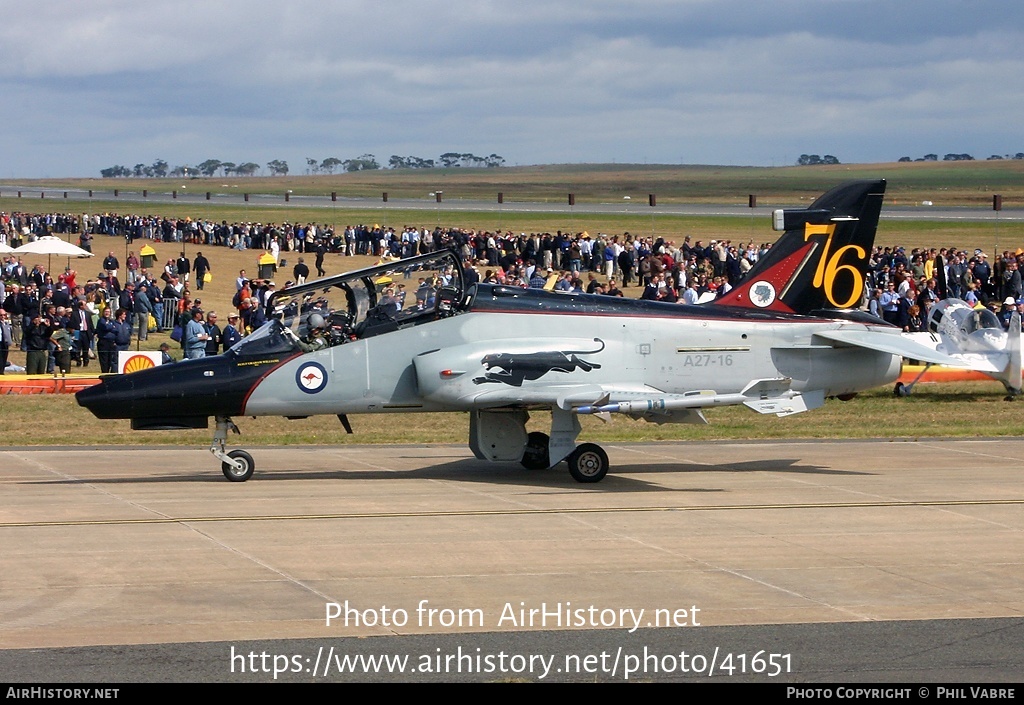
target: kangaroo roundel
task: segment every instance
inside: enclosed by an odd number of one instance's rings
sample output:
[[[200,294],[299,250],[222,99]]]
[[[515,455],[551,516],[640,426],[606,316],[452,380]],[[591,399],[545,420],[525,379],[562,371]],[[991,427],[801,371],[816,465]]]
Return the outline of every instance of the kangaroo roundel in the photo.
[[[326,385],[328,378],[327,370],[320,363],[309,362],[300,366],[296,374],[296,382],[299,388],[303,391],[310,394],[314,394],[322,390]]]

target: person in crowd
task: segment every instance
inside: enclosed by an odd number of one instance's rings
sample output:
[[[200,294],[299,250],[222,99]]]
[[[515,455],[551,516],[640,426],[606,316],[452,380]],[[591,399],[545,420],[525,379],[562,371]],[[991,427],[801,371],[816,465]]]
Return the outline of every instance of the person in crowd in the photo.
[[[0,309],[0,375],[6,374],[5,373],[11,348],[14,343],[10,319],[10,315],[5,309]]]
[[[239,328],[240,316],[237,312],[231,312],[228,317],[228,322],[223,331],[222,340],[223,338],[223,350],[228,350],[242,339],[242,334]]]
[[[218,316],[216,312],[211,310],[207,313],[205,327],[208,338],[206,342],[205,357],[211,357],[217,355],[221,350],[222,339],[223,335],[218,323]]]
[[[96,325],[97,349],[101,372],[104,374],[114,372],[117,348],[116,342],[117,334],[113,312],[109,306],[105,306]]]
[[[68,321],[66,325],[57,327],[52,332],[50,338],[51,345],[52,343],[56,366],[55,370],[60,372],[61,376],[66,376],[70,372],[72,353],[72,349],[74,342],[74,322]]]
[[[24,337],[26,348],[26,373],[31,375],[36,374],[46,374],[49,340],[52,333],[51,320],[38,313],[30,318],[29,326],[24,330]]]
[[[205,357],[207,342],[209,338],[203,319],[204,312],[198,307],[190,310],[190,318],[183,332],[183,345],[185,357],[189,359],[197,359]]]
[[[213,272],[209,261],[201,252],[197,251],[196,256],[192,263],[192,269],[195,275],[196,285],[197,290],[203,290],[207,273]]]
[[[308,267],[304,262],[304,257],[299,257],[296,264],[293,268],[293,274],[296,284],[300,285],[304,283],[309,276],[310,272]]]
[[[160,345],[159,349],[161,354],[161,364],[172,364],[177,361],[172,355],[170,351],[170,347],[168,343],[165,342]]]
[[[148,288],[144,283],[140,283],[134,297],[132,311],[138,330],[138,340],[143,341],[148,339],[149,322],[150,316],[154,314],[154,310],[153,305],[148,295]]]

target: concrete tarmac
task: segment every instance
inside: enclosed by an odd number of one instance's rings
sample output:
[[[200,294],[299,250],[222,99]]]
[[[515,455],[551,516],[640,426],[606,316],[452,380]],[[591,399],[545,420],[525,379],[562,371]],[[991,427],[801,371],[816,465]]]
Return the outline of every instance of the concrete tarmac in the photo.
[[[462,446],[359,446],[252,448],[257,472],[248,483],[228,483],[208,451],[188,448],[7,448],[0,458],[0,679],[109,682],[165,680],[273,680],[347,680],[541,680],[513,656],[545,651],[562,663],[588,650],[618,653],[620,667],[645,647],[676,656],[686,647],[706,653],[742,649],[744,672],[714,672],[721,679],[766,678],[750,669],[755,653],[775,654],[785,680],[1019,680],[1024,644],[1024,483],[1020,480],[1024,439],[927,440],[607,444],[613,470],[601,484],[579,485],[562,466],[544,472],[478,461]],[[444,657],[457,647],[480,657],[507,651],[509,671],[390,670],[343,675],[320,667],[330,647]],[[566,667],[547,679],[617,680],[623,674]],[[285,661],[249,660],[242,669],[236,655],[291,655]],[[635,675],[650,680],[690,678],[679,670]]]

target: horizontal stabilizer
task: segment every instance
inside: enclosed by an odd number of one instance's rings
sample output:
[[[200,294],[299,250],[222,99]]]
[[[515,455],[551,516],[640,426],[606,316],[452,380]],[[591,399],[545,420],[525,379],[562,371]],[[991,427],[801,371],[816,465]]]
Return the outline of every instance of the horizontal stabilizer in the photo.
[[[827,209],[817,209],[813,210],[803,209],[778,209],[773,212],[773,221],[772,226],[774,231],[785,231],[798,228],[807,224],[828,225],[832,217],[832,211]]]

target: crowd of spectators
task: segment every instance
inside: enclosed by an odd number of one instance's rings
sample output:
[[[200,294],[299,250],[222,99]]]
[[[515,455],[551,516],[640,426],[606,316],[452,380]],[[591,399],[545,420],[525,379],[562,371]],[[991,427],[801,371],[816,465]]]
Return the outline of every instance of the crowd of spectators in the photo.
[[[988,254],[978,247],[972,252],[955,248],[914,248],[909,253],[902,247],[876,247],[869,262],[870,268],[867,297],[867,310],[908,332],[925,332],[931,307],[942,298],[961,299],[973,307],[984,306],[994,312],[1006,328],[1014,311],[1024,312],[1024,290],[1020,270],[1024,262],[1024,249],[1005,250],[991,262]],[[944,272],[937,272],[935,268],[940,256],[944,266]],[[945,282],[945,292],[939,283]]]
[[[693,240],[689,235],[678,241],[624,234],[486,232],[456,228],[391,228],[378,225],[349,226],[337,233],[330,225],[214,222],[206,219],[107,214],[91,215],[0,213],[0,241],[13,246],[46,234],[77,236],[78,244],[91,252],[97,236],[124,238],[130,247],[138,239],[216,247],[263,250],[278,258],[281,252],[315,253],[316,276],[323,276],[326,252],[398,259],[451,247],[463,256],[468,281],[622,296],[630,286],[642,287],[641,299],[699,304],[727,293],[771,247],[771,243]],[[171,331],[189,358],[218,353],[265,322],[264,303],[275,287],[273,281],[239,275],[228,323],[221,329],[216,312],[204,312],[198,294],[212,265],[202,252],[169,260],[161,267],[143,268],[133,250],[123,266],[112,250],[102,261],[103,273],[83,283],[71,268],[55,278],[39,264],[28,270],[18,257],[7,255],[2,264],[5,287],[0,293],[11,342],[26,352],[31,373],[86,367],[97,357],[102,372],[112,371],[118,350],[127,350],[133,336],[144,341],[150,331]],[[1019,270],[1024,263],[1024,250],[1006,251],[992,260],[980,249],[969,252],[954,248],[906,250],[902,247],[876,247],[870,257],[864,308],[907,331],[924,330],[930,306],[941,297],[935,257],[943,256],[948,296],[991,308],[1008,324],[1011,310],[1024,310],[1024,288]],[[311,274],[301,256],[290,273],[299,283]],[[0,324],[0,355],[6,329]]]

